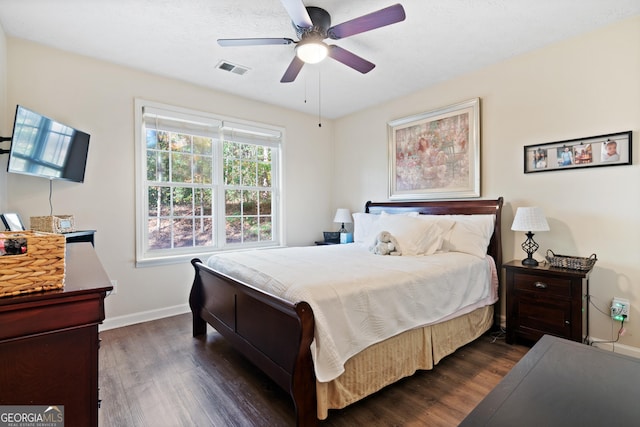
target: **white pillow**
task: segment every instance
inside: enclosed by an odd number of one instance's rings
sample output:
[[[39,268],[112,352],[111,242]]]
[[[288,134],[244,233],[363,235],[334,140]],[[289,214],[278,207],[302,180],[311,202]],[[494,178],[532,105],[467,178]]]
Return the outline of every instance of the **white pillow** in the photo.
[[[419,215],[417,218],[423,221],[429,222],[432,226],[436,227],[440,234],[444,236],[447,232],[451,230],[455,223],[454,219],[447,215]]]
[[[467,253],[481,258],[485,257],[490,240],[494,230],[495,215],[445,215],[443,216],[452,219],[456,222],[449,232],[445,233],[442,249],[446,251],[451,251]]]
[[[375,222],[379,221],[379,215],[374,215],[360,212],[358,213],[353,213],[352,216],[354,223],[354,229],[353,233],[354,243],[366,244],[367,239],[370,234]]]
[[[382,215],[391,215],[383,211],[381,214],[357,213],[353,213],[352,215],[354,222],[354,243],[364,244],[368,247],[372,244],[380,230],[377,225]],[[394,214],[392,215],[413,216],[417,216],[418,212],[407,212],[409,213]]]
[[[387,231],[396,238],[403,256],[430,255],[434,253],[441,247],[443,237],[437,222],[431,221],[425,221],[416,216],[386,215],[383,212],[377,225],[379,231]]]

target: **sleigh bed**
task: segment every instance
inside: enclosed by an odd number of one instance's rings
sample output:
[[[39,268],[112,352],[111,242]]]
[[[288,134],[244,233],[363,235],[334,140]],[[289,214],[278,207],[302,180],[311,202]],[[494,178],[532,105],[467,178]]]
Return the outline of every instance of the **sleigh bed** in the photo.
[[[393,257],[370,254],[366,249],[358,256],[358,238],[356,244],[299,248],[305,256],[288,260],[296,264],[313,264],[312,255],[327,253],[335,268],[326,268],[315,278],[327,276],[326,286],[332,289],[319,298],[297,299],[305,293],[280,294],[271,290],[279,287],[281,283],[266,274],[273,264],[270,253],[293,254],[293,248],[253,251],[254,257],[264,263],[249,268],[241,264],[228,266],[225,257],[246,259],[248,255],[218,255],[205,262],[194,258],[195,276],[189,300],[193,318],[193,337],[206,334],[207,324],[211,325],[248,359],[291,395],[295,406],[297,426],[310,426],[327,417],[329,409],[340,409],[420,369],[432,369],[442,358],[479,337],[499,321],[497,298],[499,294],[497,269],[502,264],[500,235],[502,198],[490,200],[386,202],[367,202],[363,219],[395,221],[404,216],[431,221],[453,221],[453,229],[466,230],[467,219],[490,219],[491,228],[486,237],[486,254],[467,255],[451,242],[446,250],[447,238],[452,237],[450,228],[434,255]],[[336,258],[353,256],[373,259],[382,269],[398,271],[398,282],[403,281],[402,287],[388,294],[392,301],[395,295],[420,287],[413,283],[414,272],[404,272],[412,263],[435,262],[428,270],[440,269],[440,260],[453,259],[454,268],[471,277],[490,275],[491,289],[475,302],[464,301],[446,313],[429,313],[413,306],[413,298],[407,306],[414,307],[401,315],[391,312],[387,322],[351,306],[343,311],[355,313],[356,319],[346,319],[345,324],[354,323],[356,331],[371,316],[377,323],[372,329],[386,330],[388,337],[366,344],[355,353],[349,345],[360,339],[360,331],[349,337],[337,339],[336,348],[348,347],[351,352],[335,351],[343,357],[336,363],[333,358],[326,359],[319,349],[321,338],[328,349],[327,337],[331,338],[342,320],[340,312],[334,315],[335,302],[326,313],[318,301],[342,286],[336,286]],[[474,291],[459,291],[456,283],[453,293],[442,300],[441,305]],[[461,265],[467,261],[483,271],[480,275]],[[358,218],[354,226],[358,227],[366,221]],[[414,325],[400,320],[404,316],[411,322],[420,322]],[[288,278],[297,277],[293,271]],[[320,289],[324,283],[315,283]],[[252,274],[244,272],[253,268]],[[288,270],[283,263],[281,270]]]

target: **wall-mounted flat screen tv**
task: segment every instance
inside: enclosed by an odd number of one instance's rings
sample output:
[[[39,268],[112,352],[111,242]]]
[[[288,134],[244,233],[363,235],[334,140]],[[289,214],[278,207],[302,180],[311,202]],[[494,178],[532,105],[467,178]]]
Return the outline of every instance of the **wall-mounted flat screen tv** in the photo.
[[[80,182],[84,180],[90,135],[23,107],[18,104],[16,112],[8,164],[7,172],[36,176],[46,178]]]

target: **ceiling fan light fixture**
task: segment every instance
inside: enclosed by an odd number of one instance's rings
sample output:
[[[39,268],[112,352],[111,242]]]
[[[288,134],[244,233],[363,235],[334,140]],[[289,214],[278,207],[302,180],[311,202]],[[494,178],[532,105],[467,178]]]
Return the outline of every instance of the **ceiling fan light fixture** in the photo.
[[[306,63],[313,64],[320,62],[327,57],[328,53],[328,46],[323,42],[319,40],[313,40],[309,41],[300,42],[296,47],[296,54],[299,59]]]

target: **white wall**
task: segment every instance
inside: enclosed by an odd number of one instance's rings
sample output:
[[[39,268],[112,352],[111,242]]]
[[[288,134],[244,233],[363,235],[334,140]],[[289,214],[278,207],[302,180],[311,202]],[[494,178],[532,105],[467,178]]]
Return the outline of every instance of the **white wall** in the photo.
[[[118,281],[118,293],[106,299],[107,326],[113,318],[135,321],[185,309],[193,273],[189,263],[155,267],[135,268],[134,175],[134,97],[142,98],[219,114],[281,126],[286,129],[285,154],[285,226],[288,245],[307,245],[320,238],[322,230],[332,225],[331,184],[329,171],[332,161],[332,122],[325,120],[321,129],[315,117],[217,92],[200,87],[49,48],[23,40],[8,38],[8,88],[7,110],[3,117],[12,123],[11,111],[20,104],[90,133],[91,137],[86,177],[83,184],[53,181],[53,214],[73,214],[78,229],[96,229],[96,250],[109,276]],[[8,174],[8,209],[18,211],[26,222],[30,216],[49,215],[49,181],[39,178]]]
[[[6,105],[7,78],[7,46],[6,37],[3,29],[0,25],[0,136],[11,136],[11,127],[6,123],[10,123],[5,120],[7,108]],[[0,212],[6,212],[7,197],[6,174],[0,172]],[[0,155],[0,171],[6,171],[7,160],[8,156],[6,155]],[[10,143],[6,142],[0,145],[1,148],[8,148]]]
[[[540,247],[538,259],[550,248],[557,253],[585,256],[595,253],[599,256],[590,281],[594,304],[607,312],[612,296],[630,299],[631,311],[626,334],[619,340],[623,344],[640,348],[640,226],[640,171],[638,142],[640,125],[640,16],[610,27],[560,43],[456,79],[336,121],[335,126],[335,144],[341,154],[335,158],[335,203],[358,211],[366,200],[386,200],[388,188],[387,122],[477,97],[481,98],[482,145],[481,197],[490,198],[504,196],[503,234],[504,260],[524,258],[520,246],[525,238],[523,234],[509,231],[514,213],[518,206],[541,206],[548,218],[551,232],[535,234]],[[560,171],[524,175],[523,170],[523,146],[619,132],[633,130],[633,165]],[[612,321],[592,308],[590,314],[591,336],[611,339]]]

